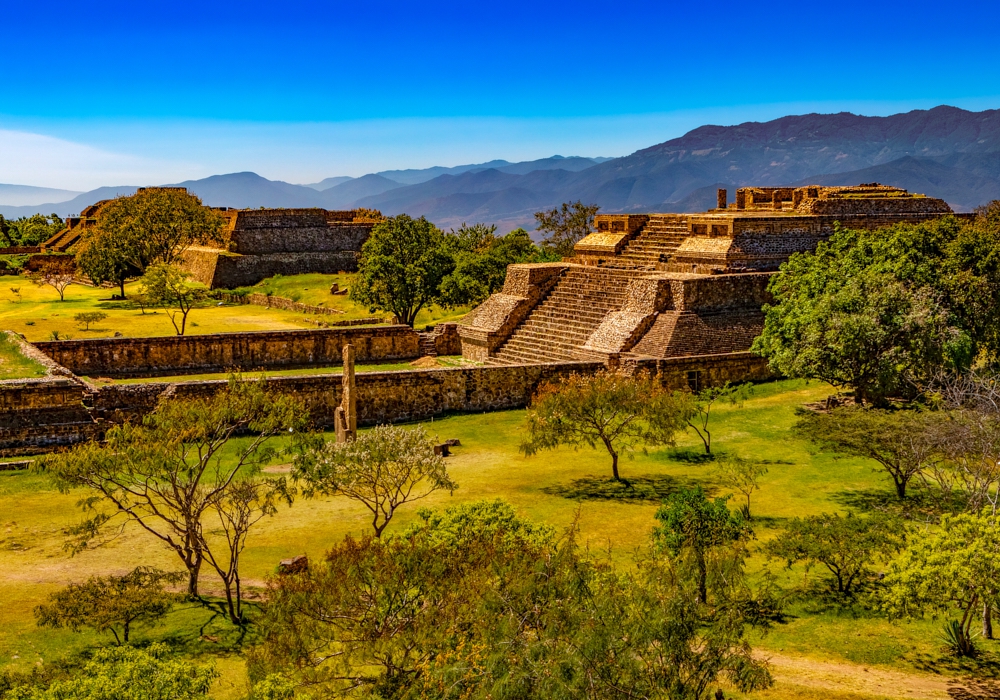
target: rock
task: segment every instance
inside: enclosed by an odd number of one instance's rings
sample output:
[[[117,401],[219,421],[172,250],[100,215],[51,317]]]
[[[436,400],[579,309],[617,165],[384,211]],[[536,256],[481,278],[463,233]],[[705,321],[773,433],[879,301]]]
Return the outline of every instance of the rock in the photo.
[[[330,287],[330,294],[335,295],[339,294],[339,284],[337,283],[333,283]]]
[[[115,331],[115,332],[113,335],[113,337],[118,338],[124,337],[124,335],[123,333],[119,331]]]
[[[449,439],[445,441],[445,444],[449,446],[450,447],[461,446],[460,440],[458,439]]]
[[[443,457],[447,457],[451,455],[450,454],[449,445],[446,443],[442,443],[444,444],[434,445],[434,451],[435,455],[439,455]]]
[[[303,554],[289,559],[281,560],[278,566],[278,571],[279,575],[286,575],[300,573],[307,571],[309,567],[307,555]]]

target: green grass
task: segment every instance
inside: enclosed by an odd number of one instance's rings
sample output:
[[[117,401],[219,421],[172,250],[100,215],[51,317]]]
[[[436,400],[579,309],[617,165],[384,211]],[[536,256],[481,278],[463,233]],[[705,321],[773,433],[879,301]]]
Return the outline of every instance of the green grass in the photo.
[[[425,369],[463,366],[476,363],[465,361],[459,356],[439,356],[435,358],[422,358],[416,361],[405,361],[392,363],[370,364],[356,364],[355,373],[393,371],[408,371],[416,368]],[[186,374],[137,378],[115,379],[100,377],[82,377],[90,382],[100,384],[137,384],[155,382],[176,382],[202,380],[221,380],[230,377],[230,372]],[[327,374],[338,375],[342,373],[342,366],[316,366],[293,369],[244,371],[247,376],[258,377],[303,376]]]
[[[0,330],[11,330],[23,335],[31,342],[50,340],[54,331],[61,337],[74,339],[108,337],[117,332],[129,337],[172,336],[176,333],[165,311],[148,311],[144,312],[131,302],[111,300],[111,295],[118,291],[73,284],[65,290],[65,301],[60,301],[57,291],[50,287],[39,287],[24,277],[5,277],[4,287],[0,287]],[[188,335],[243,331],[284,330],[315,327],[304,314],[248,305],[211,306],[193,309],[188,318]],[[76,314],[88,311],[100,311],[107,314],[107,318],[91,326],[87,332],[73,319]],[[138,282],[126,286],[126,295],[138,292]],[[11,287],[20,288],[20,296],[10,292]]]
[[[314,273],[301,275],[287,276],[277,275],[245,289],[253,293],[261,293],[291,299],[300,303],[340,310],[344,313],[330,318],[334,320],[347,320],[375,315],[392,315],[387,312],[373,312],[368,308],[350,300],[349,295],[334,295],[330,293],[331,285],[336,283],[342,291],[351,287],[356,274],[346,273],[332,275]],[[416,318],[415,327],[419,329],[429,324],[460,319],[469,311],[470,307],[447,309],[433,306],[421,311]]]
[[[142,310],[132,302],[110,299],[118,291],[73,284],[65,290],[65,301],[61,301],[55,289],[36,285],[26,277],[7,276],[0,290],[0,330],[11,330],[23,335],[31,342],[51,340],[54,332],[64,339],[111,337],[117,332],[129,337],[171,336],[177,333],[163,310]],[[295,299],[304,303],[339,309],[345,313],[328,316],[319,316],[252,305],[226,304],[219,306],[215,302],[192,311],[188,318],[187,335],[228,332],[280,330],[317,327],[316,321],[349,320],[388,313],[374,313],[344,297],[329,294],[330,284],[336,280],[342,287],[349,287],[354,274],[332,275],[308,274],[287,277],[279,276],[266,280],[251,290]],[[469,311],[468,307],[446,310],[434,306],[419,313],[416,324],[418,330],[428,324],[459,320]],[[85,330],[73,319],[77,313],[100,310],[108,317]],[[126,284],[126,296],[134,295],[138,290],[139,282]]]
[[[453,494],[436,493],[422,504],[437,507],[498,496],[511,502],[522,515],[563,529],[577,519],[581,544],[602,556],[608,554],[622,566],[629,566],[634,552],[648,543],[659,498],[682,485],[700,484],[717,496],[730,492],[718,481],[711,461],[703,459],[701,443],[691,432],[681,435],[676,448],[655,449],[621,461],[622,475],[634,483],[631,491],[610,483],[610,460],[605,453],[587,449],[558,449],[527,458],[518,452],[524,421],[524,411],[447,416],[424,424],[432,436],[462,440],[447,465],[459,487]],[[36,629],[30,610],[60,585],[98,573],[121,572],[142,563],[177,570],[173,555],[136,527],[128,527],[110,545],[69,557],[63,548],[65,529],[81,518],[75,505],[85,492],[59,493],[38,473],[0,471],[0,573],[0,666],[24,669],[38,661],[81,651],[104,641],[92,633]],[[758,546],[777,534],[785,519],[824,512],[865,511],[873,495],[892,493],[888,479],[866,462],[818,453],[789,433],[797,406],[824,398],[830,389],[815,383],[784,381],[760,386],[743,406],[719,406],[712,420],[715,451],[770,463],[753,502]],[[765,653],[794,655],[822,661],[916,672],[949,662],[938,640],[939,621],[890,622],[849,604],[792,596],[784,620],[754,644]],[[305,552],[315,560],[347,534],[360,535],[370,532],[367,510],[343,498],[301,499],[260,524],[252,534],[242,562],[248,588],[260,587],[281,559]],[[219,641],[206,641],[198,628],[211,617],[207,610],[189,608],[172,614],[163,627],[141,633],[143,639],[166,639],[194,660],[216,662],[223,675],[216,692],[218,698],[237,698],[246,690],[238,641],[224,623],[212,621],[207,635]],[[757,553],[748,563],[752,577],[769,567],[786,591],[793,592],[805,581],[802,568],[789,570]],[[796,686],[785,686],[754,697],[788,700],[811,697]],[[404,507],[389,526],[390,531],[403,528],[416,519],[416,507]],[[830,698],[871,698],[875,695],[822,693]],[[983,644],[990,659],[999,652],[996,642]],[[824,576],[815,568],[807,578],[811,586]],[[287,455],[275,459],[276,469],[291,459]],[[206,572],[205,586],[216,586]]]
[[[5,333],[0,333],[0,380],[15,379],[36,378],[45,376],[47,372],[46,368],[38,362],[24,355],[19,344],[16,339]]]

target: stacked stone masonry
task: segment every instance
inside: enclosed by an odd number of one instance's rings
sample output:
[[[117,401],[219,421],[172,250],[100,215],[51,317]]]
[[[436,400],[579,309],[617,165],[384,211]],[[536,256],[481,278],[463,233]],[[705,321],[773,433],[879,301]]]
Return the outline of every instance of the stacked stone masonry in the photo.
[[[330,274],[355,270],[362,245],[380,219],[376,213],[367,210],[331,211],[320,209],[223,209],[217,210],[223,219],[222,241],[192,246],[183,253],[183,265],[195,279],[213,288],[230,288],[252,285],[275,274],[290,275],[312,273]],[[99,220],[101,208],[111,200],[104,200],[89,207],[78,216],[67,219],[66,227],[41,246],[45,252],[72,252],[87,231],[95,226]]]
[[[201,372],[222,372],[237,368],[247,371],[270,369],[340,365],[344,345],[353,344],[358,362],[405,360],[419,357],[419,335],[406,325],[375,327],[231,333],[143,338],[110,338],[41,342],[34,345],[58,363],[78,375],[101,377],[157,376]]]
[[[464,356],[500,365],[536,361],[602,361],[612,366],[649,358],[660,359],[746,352],[763,327],[762,306],[768,302],[767,281],[792,254],[812,250],[839,226],[872,229],[897,223],[924,221],[953,213],[944,201],[874,183],[854,187],[740,188],[731,204],[724,189],[718,192],[718,208],[697,214],[619,214],[595,216],[594,232],[578,242],[573,260],[555,265],[512,265],[508,270],[508,285],[467,316],[460,328]]]

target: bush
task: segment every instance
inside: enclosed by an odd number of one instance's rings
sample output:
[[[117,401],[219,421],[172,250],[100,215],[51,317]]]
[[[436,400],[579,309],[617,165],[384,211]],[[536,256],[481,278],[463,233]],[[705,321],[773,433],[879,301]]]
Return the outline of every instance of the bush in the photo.
[[[84,312],[76,314],[74,318],[78,325],[82,326],[84,331],[89,331],[91,324],[97,323],[107,318],[107,314],[102,312],[93,311],[91,312]]]

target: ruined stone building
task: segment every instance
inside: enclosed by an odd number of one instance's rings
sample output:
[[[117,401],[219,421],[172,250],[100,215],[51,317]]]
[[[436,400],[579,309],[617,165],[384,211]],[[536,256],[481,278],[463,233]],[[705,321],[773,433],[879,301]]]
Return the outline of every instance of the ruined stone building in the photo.
[[[213,288],[229,288],[251,285],[276,274],[331,273],[356,270],[361,247],[380,217],[378,213],[367,210],[331,211],[320,209],[236,209],[220,208],[219,212],[224,220],[222,242],[190,247],[184,253],[183,267],[192,273],[193,278]],[[67,218],[67,227],[43,244],[43,252],[73,252],[87,230],[95,226],[99,218],[101,208],[111,200],[104,200],[88,207],[79,216]]]
[[[749,378],[766,370],[758,360],[756,369],[747,369],[748,350],[763,326],[762,305],[768,301],[767,283],[791,253],[813,250],[818,242],[831,235],[838,223],[844,227],[871,229],[900,222],[917,222],[952,213],[944,201],[873,183],[856,187],[740,188],[735,203],[728,203],[726,190],[719,190],[718,208],[697,214],[597,215],[594,232],[575,245],[576,255],[570,262],[511,265],[503,289],[470,313],[460,327],[464,356],[496,365],[577,360],[646,364],[671,357],[729,356],[744,363],[732,378]],[[694,386],[697,382],[696,370],[688,376]]]

